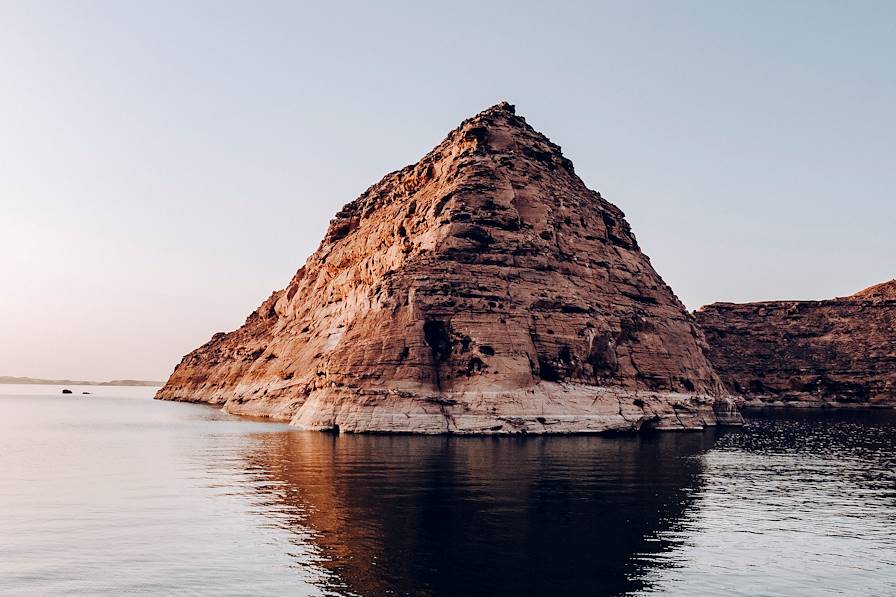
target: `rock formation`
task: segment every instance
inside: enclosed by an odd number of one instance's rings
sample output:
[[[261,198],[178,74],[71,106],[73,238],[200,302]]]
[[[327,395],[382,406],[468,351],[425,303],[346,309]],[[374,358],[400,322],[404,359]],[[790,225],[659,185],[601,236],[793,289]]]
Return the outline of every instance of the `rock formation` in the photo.
[[[695,314],[707,337],[710,347],[710,358],[725,383],[732,392],[742,395],[745,405],[810,406],[896,406],[896,279],[870,288],[848,297],[819,301],[780,301],[745,304],[718,303],[703,307]]]
[[[219,334],[183,359],[156,398],[222,404],[228,412],[273,417],[304,428],[365,432],[474,433],[558,433],[683,428],[740,423],[740,416],[705,356],[705,340],[693,320],[639,248],[621,211],[585,186],[558,147],[528,125],[508,103],[501,103],[465,121],[418,163],[388,175],[338,212],[318,249],[284,289],[274,293],[235,332]]]

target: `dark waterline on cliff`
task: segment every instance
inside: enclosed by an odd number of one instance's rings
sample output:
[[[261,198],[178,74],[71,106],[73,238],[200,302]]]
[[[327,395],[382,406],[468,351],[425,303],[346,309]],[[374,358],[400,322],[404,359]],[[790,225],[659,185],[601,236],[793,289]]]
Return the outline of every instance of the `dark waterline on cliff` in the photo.
[[[618,437],[485,438],[333,435],[299,432],[282,425],[235,419],[207,406],[150,401],[151,390],[107,388],[91,396],[0,396],[6,415],[0,423],[0,580],[0,593],[24,595],[191,591],[212,594],[502,595],[725,594],[894,594],[896,587],[896,416],[890,411],[753,413],[744,429]],[[0,393],[22,392],[7,385]]]

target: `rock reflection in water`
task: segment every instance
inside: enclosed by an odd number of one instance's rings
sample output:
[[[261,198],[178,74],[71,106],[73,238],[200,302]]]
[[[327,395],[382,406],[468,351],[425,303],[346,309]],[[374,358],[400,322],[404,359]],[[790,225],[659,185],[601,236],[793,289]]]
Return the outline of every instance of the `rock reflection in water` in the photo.
[[[637,437],[598,437],[482,438],[330,435],[300,432],[260,435],[258,447],[246,456],[250,467],[273,481],[262,489],[262,499],[284,514],[299,544],[311,537],[323,555],[323,565],[344,583],[325,588],[364,595],[575,594],[614,594],[643,588],[644,567],[652,565],[644,555],[657,554],[673,547],[674,540],[667,539],[700,488],[702,460],[696,457],[714,444],[714,431]]]

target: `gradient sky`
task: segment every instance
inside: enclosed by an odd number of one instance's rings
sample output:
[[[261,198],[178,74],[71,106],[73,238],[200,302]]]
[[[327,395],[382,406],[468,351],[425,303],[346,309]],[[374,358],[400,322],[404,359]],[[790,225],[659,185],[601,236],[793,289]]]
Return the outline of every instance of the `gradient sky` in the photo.
[[[892,2],[465,2],[349,3],[327,2],[0,2],[0,375],[165,378],[182,356],[218,331],[234,329],[273,290],[282,287],[318,244],[332,215],[386,173],[416,161],[463,119],[503,99],[564,149],[586,183],[622,208],[652,263],[690,309],[716,300],[813,299],[841,296],[896,276],[896,68],[896,5]]]

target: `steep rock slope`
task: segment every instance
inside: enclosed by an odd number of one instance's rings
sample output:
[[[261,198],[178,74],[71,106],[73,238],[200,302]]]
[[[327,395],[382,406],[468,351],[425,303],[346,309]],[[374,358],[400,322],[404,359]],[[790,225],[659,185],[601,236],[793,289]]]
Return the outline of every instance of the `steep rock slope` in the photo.
[[[782,301],[745,304],[717,303],[702,308],[695,313],[710,343],[710,357],[730,391],[742,395],[747,405],[834,406],[896,406],[896,279],[870,288],[848,297],[819,301]]]
[[[588,432],[650,428],[699,428],[706,424],[740,423],[740,417],[705,355],[705,340],[691,317],[642,254],[621,211],[585,186],[558,147],[532,128],[505,102],[468,119],[416,164],[388,175],[336,214],[320,246],[285,289],[274,293],[234,333],[220,333],[181,361],[157,398],[222,404],[229,412],[274,417],[308,429],[437,433]]]

